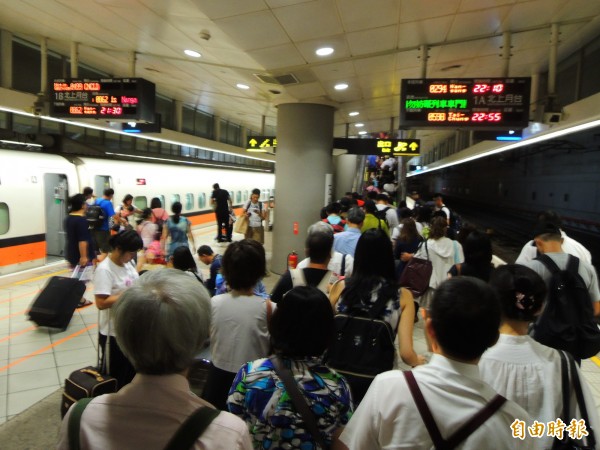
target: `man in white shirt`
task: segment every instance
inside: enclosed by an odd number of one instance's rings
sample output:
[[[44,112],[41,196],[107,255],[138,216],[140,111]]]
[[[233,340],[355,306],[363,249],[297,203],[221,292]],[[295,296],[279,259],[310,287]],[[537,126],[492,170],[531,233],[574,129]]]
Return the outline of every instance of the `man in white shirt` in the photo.
[[[591,253],[581,244],[567,235],[561,228],[561,218],[553,211],[544,211],[538,215],[538,221],[543,222],[548,222],[553,224],[560,229],[562,240],[562,252],[570,254],[591,265],[592,261]],[[536,258],[538,251],[534,240],[531,240],[524,245],[515,263],[523,265],[529,265],[530,262]]]
[[[389,229],[392,230],[399,225],[398,215],[396,210],[393,206],[389,204],[389,196],[384,193],[379,193],[376,198],[376,207],[378,211],[385,211],[385,218],[387,222]]]
[[[429,316],[425,323],[426,331],[430,337],[434,354],[429,364],[413,369],[412,373],[443,439],[447,440],[451,436],[495,397],[496,393],[481,380],[477,364],[483,352],[497,341],[501,314],[499,301],[491,287],[479,280],[467,277],[456,277],[445,282],[437,289],[431,304]],[[404,373],[396,370],[383,373],[375,378],[367,393],[340,437],[340,443],[333,449],[397,449],[430,450],[434,444],[409,388]],[[527,449],[532,447],[531,439],[517,421],[521,421],[528,425],[532,422],[528,414],[514,402],[506,401],[495,413],[465,439],[459,443],[462,450],[499,449]]]
[[[442,211],[445,213],[448,225],[450,225],[450,221],[451,215],[449,208],[444,204],[443,197],[441,193],[436,193],[433,195],[434,207],[434,211]]]

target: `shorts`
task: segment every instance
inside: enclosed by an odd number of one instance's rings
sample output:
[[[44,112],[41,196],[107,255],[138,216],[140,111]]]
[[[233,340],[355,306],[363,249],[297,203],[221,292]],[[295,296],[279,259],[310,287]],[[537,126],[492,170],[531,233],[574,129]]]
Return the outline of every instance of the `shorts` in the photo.
[[[248,227],[248,228],[245,234],[245,238],[255,240],[262,244],[264,244],[264,228],[262,225],[258,227]]]
[[[106,230],[94,230],[93,233],[96,249],[101,253],[110,253],[111,249],[109,242],[110,236],[110,232]]]

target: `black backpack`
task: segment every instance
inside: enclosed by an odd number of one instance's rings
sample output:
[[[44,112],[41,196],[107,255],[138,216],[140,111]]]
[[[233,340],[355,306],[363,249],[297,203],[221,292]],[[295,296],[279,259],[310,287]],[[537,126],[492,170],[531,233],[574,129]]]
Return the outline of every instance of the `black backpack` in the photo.
[[[381,288],[376,302],[366,311],[359,307],[346,313],[340,313],[335,316],[335,334],[326,356],[326,364],[340,373],[368,378],[373,378],[377,375],[393,368],[395,352],[394,341],[395,336],[392,328],[389,323],[381,319],[383,313],[390,298],[390,289]]]
[[[389,230],[389,225],[386,214],[388,210],[393,209],[389,206],[381,210],[377,210],[374,215],[379,219],[385,222]],[[381,228],[381,222],[379,225],[379,228]]]
[[[552,274],[546,304],[541,315],[534,325],[533,336],[536,341],[553,348],[570,352],[576,359],[584,359],[596,355],[600,350],[600,330],[595,322],[592,302],[587,287],[578,272],[579,259],[571,255],[569,257],[566,270],[561,270],[549,256],[540,253],[536,259],[543,263]]]
[[[96,229],[100,227],[105,218],[104,212],[100,205],[96,204],[88,205],[86,211],[86,219],[88,223],[90,229]]]

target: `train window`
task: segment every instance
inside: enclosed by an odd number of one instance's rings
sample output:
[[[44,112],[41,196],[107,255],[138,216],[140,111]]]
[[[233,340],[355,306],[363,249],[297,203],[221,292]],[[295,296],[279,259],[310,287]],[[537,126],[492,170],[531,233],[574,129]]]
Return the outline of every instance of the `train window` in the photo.
[[[138,209],[142,210],[148,208],[148,201],[146,196],[135,196],[134,199],[133,203]]]
[[[8,204],[0,202],[0,235],[5,234],[7,233],[10,227],[9,212]]]
[[[171,197],[171,202],[170,200],[171,205],[176,202],[180,202],[180,195],[178,194],[173,194]]]
[[[191,193],[187,193],[186,195],[185,210],[189,210],[193,209],[194,203],[194,195]]]
[[[206,205],[206,194],[204,193],[202,193],[198,195],[198,206],[200,209],[204,209]]]
[[[165,209],[166,209],[165,196],[163,195],[159,195],[157,196],[161,202],[162,208]]]
[[[241,203],[242,199],[242,195],[241,191],[237,191],[236,194],[236,203]]]
[[[230,198],[233,203],[233,199],[235,198],[234,196],[234,192],[232,191],[228,191],[229,193]]]

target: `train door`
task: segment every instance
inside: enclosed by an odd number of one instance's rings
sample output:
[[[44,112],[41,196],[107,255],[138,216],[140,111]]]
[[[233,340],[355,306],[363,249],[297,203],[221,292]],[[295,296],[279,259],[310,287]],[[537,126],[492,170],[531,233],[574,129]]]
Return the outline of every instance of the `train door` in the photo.
[[[47,173],[44,176],[44,190],[45,206],[46,228],[46,251],[47,255],[56,256],[64,256],[66,240],[66,234],[64,228],[64,224],[67,213],[68,187],[67,177],[63,174]]]
[[[94,193],[98,199],[102,198],[104,190],[112,187],[112,180],[110,176],[96,175],[94,178]]]

